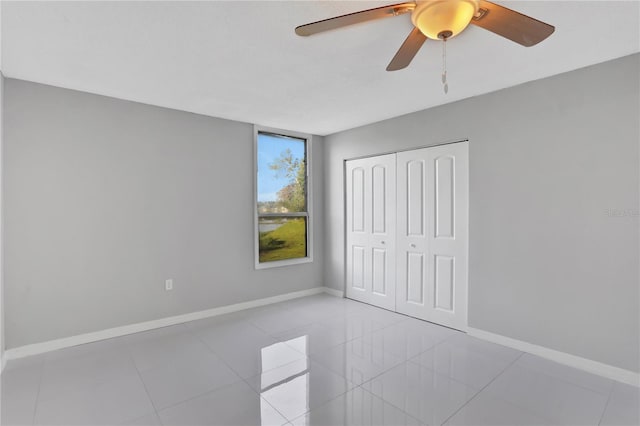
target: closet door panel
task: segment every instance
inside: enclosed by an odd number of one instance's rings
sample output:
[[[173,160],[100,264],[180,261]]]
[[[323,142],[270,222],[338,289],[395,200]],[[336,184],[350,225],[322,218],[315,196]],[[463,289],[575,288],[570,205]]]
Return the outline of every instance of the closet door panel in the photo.
[[[467,143],[465,142],[398,153],[397,161],[398,173],[398,194],[397,215],[398,219],[397,258],[398,266],[396,311],[418,318],[455,328],[465,330],[467,325],[467,238],[468,186]]]
[[[361,291],[365,290],[365,248],[354,244],[351,248],[352,252],[352,256],[351,281],[352,287],[356,289]]]
[[[406,252],[406,259],[406,294],[405,303],[411,303],[420,306],[424,306],[424,288],[425,278],[424,273],[425,257],[424,253]]]
[[[464,142],[430,148],[428,152],[428,172],[431,182],[427,188],[427,200],[432,206],[427,228],[427,254],[432,272],[428,276],[428,288],[432,295],[427,317],[429,321],[466,331],[467,323],[467,300],[468,286],[467,282],[468,222],[468,143]]]
[[[398,196],[397,211],[397,250],[398,254],[397,289],[396,304],[398,312],[408,315],[424,319],[424,312],[428,302],[427,275],[429,271],[426,253],[426,242],[427,206],[426,200],[427,168],[427,153],[425,149],[397,153]]]
[[[395,154],[348,161],[346,165],[347,273],[347,297],[358,300],[388,309],[395,310],[396,271],[395,266],[395,241],[396,219],[395,215],[396,195],[396,179]]]
[[[367,303],[370,290],[369,278],[367,274],[367,260],[369,236],[366,230],[370,220],[367,213],[367,177],[368,171],[365,163],[354,162],[347,165],[346,174],[346,217],[347,237],[346,292],[348,296]]]

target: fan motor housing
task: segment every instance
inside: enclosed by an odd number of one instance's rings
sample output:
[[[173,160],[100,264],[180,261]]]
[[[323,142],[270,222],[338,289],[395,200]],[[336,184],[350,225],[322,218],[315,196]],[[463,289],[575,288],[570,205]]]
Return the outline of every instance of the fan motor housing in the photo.
[[[479,0],[424,0],[422,1],[417,1],[416,7],[411,15],[411,19],[414,25],[427,37],[433,39],[447,39],[453,37],[463,31],[467,26],[473,17],[479,10]]]

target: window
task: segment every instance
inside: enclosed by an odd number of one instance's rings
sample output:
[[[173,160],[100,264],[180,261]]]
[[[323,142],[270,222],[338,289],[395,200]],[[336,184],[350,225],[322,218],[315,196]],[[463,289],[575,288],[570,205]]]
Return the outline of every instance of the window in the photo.
[[[309,160],[309,136],[256,128],[256,267],[261,268],[294,264],[311,261],[310,233]]]

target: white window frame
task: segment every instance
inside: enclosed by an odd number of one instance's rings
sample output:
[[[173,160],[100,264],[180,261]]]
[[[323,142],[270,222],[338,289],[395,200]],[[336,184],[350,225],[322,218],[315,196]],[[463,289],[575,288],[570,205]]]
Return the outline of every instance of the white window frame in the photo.
[[[313,196],[312,173],[312,135],[303,133],[262,126],[254,125],[254,171],[253,176],[254,192],[253,196],[254,222],[254,253],[255,269],[265,269],[309,263],[313,262]],[[305,169],[306,175],[306,213],[307,239],[306,243],[307,253],[307,257],[267,262],[259,262],[259,232],[258,195],[258,187],[257,183],[258,175],[258,133],[267,133],[306,140],[306,145],[305,149],[306,159]],[[285,213],[280,216],[287,216]]]

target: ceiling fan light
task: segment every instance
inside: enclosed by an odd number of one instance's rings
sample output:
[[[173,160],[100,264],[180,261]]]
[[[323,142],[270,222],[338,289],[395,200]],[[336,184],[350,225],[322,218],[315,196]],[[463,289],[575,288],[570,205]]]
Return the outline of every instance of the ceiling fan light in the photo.
[[[440,34],[446,34],[446,38],[450,38],[462,32],[467,26],[479,8],[479,0],[427,0],[423,1],[418,1],[416,7],[411,16],[412,22],[426,37],[437,40],[441,38]]]

